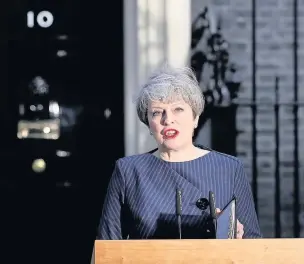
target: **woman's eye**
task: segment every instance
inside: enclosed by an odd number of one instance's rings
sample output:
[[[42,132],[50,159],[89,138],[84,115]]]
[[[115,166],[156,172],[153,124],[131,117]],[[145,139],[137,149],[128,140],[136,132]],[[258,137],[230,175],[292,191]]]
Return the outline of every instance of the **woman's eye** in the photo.
[[[177,110],[175,111],[181,112],[179,111],[183,111],[183,109],[179,107],[175,109]]]
[[[159,111],[154,111],[152,114],[152,116],[157,116],[161,114],[161,112]]]

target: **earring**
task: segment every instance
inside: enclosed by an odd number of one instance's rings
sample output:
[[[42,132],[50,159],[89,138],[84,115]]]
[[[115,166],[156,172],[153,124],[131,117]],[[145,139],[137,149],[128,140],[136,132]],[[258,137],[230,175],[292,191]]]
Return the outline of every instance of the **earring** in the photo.
[[[154,135],[153,134],[150,130],[150,135]]]

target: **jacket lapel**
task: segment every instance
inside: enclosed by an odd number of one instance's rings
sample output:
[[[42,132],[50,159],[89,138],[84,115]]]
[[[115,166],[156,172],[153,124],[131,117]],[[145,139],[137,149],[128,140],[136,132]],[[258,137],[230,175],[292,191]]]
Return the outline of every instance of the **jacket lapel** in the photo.
[[[146,154],[150,156],[150,163],[153,163],[151,167],[154,169],[149,171],[147,176],[154,181],[157,185],[157,189],[166,191],[168,197],[174,197],[177,189],[182,191],[182,196],[183,214],[196,214],[201,213],[201,210],[196,207],[196,201],[201,198],[208,198],[208,191],[198,189],[198,187],[194,185],[173,169],[163,161],[156,157],[150,154]],[[175,199],[173,203],[175,207]]]

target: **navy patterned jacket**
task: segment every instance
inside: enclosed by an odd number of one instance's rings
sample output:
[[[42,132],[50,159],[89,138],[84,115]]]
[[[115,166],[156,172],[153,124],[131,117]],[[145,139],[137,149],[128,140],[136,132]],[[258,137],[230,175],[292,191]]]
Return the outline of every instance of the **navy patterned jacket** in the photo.
[[[182,238],[192,239],[211,238],[208,232],[209,207],[203,211],[196,206],[196,201],[201,198],[208,198],[209,191],[213,191],[215,195],[216,207],[222,209],[235,196],[237,200],[236,214],[238,219],[244,226],[244,238],[261,238],[261,234],[255,209],[250,185],[241,162],[235,157],[214,151],[210,152],[204,156],[187,162],[166,162],[149,153],[141,154],[122,158],[117,161],[107,191],[98,230],[97,239],[108,240],[131,239],[169,239],[180,238],[176,218],[176,189],[182,190]]]

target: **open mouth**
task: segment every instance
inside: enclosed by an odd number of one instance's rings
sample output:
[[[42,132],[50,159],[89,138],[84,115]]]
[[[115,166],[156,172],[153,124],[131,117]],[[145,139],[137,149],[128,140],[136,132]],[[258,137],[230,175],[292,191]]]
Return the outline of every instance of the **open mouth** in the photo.
[[[163,135],[165,139],[172,139],[176,137],[179,133],[180,132],[174,129],[166,129],[165,131],[164,129]]]

